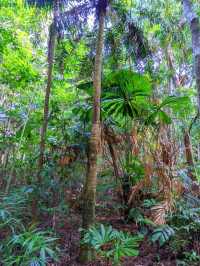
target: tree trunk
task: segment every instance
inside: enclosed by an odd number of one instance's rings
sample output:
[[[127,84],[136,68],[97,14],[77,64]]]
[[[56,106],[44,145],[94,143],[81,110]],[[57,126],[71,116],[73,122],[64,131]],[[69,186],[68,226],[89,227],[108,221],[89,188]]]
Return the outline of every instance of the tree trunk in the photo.
[[[189,167],[188,172],[189,177],[193,180],[197,180],[196,179],[194,172],[194,163],[192,150],[192,146],[191,144],[189,132],[186,131],[184,134],[184,140],[185,150],[186,160],[188,167]]]
[[[196,13],[194,12],[192,4],[190,0],[183,0],[183,4],[184,14],[187,21],[190,27],[192,38],[192,45],[194,65],[194,69],[196,81],[197,93],[197,107],[198,105],[197,113],[197,117],[200,113],[200,24],[199,19]],[[186,132],[184,139],[186,154],[186,159],[188,164],[190,168],[194,169],[194,163],[192,155],[192,148],[191,146],[189,133]],[[192,170],[190,170],[190,174],[191,178],[195,179],[195,176],[192,172]]]
[[[113,134],[111,136],[108,126],[104,125],[103,124],[104,133],[104,137],[108,145],[109,150],[112,160],[113,167],[115,176],[116,178],[116,182],[118,182],[119,181],[121,176],[121,172],[118,166],[117,160],[118,161],[117,157],[117,153],[115,147],[114,148],[115,142],[114,140],[113,142],[115,135]],[[110,132],[113,133],[112,131]]]
[[[166,59],[168,68],[170,72],[171,76],[169,84],[168,95],[174,95],[174,91],[177,86],[179,86],[179,81],[177,77],[176,76],[176,72],[174,63],[174,59],[171,46],[170,43],[166,48]]]
[[[108,141],[108,145],[110,153],[112,160],[114,172],[116,178],[116,182],[118,182],[119,181],[121,176],[119,166],[118,168],[117,161],[117,156],[115,148],[114,149],[113,144]]]
[[[38,182],[41,183],[41,172],[43,165],[44,161],[45,143],[47,128],[48,124],[49,108],[50,92],[51,94],[52,80],[53,68],[54,58],[56,43],[57,32],[56,27],[56,21],[58,17],[59,7],[59,0],[55,0],[54,3],[54,18],[52,23],[50,26],[49,31],[48,52],[48,57],[47,59],[48,63],[47,78],[47,82],[45,98],[44,105],[43,120],[43,124],[41,130],[40,151],[38,165]]]
[[[192,36],[192,45],[194,61],[194,69],[196,81],[197,91],[198,98],[197,99],[198,109],[198,113],[200,113],[200,25],[198,16],[196,14],[193,9],[192,4],[190,0],[183,0],[183,4],[184,14],[190,27],[191,32]]]
[[[103,52],[104,34],[105,12],[101,10],[99,17],[99,26],[97,43],[95,60],[94,73],[93,84],[94,88],[93,107],[93,116],[92,129],[91,136],[89,144],[89,157],[87,173],[84,189],[83,196],[82,221],[82,228],[87,229],[94,224],[95,218],[96,189],[96,183],[98,167],[98,163],[100,158],[101,152],[101,136],[100,113],[100,108],[101,86],[101,79]],[[94,252],[86,245],[81,246],[80,261],[85,262],[90,261],[94,259]]]

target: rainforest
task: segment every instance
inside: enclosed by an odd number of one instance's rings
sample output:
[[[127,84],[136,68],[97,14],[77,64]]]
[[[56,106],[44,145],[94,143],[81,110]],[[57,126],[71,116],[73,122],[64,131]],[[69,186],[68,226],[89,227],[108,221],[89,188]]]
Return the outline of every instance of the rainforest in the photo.
[[[200,266],[200,2],[195,0],[14,0],[0,0],[0,266]]]

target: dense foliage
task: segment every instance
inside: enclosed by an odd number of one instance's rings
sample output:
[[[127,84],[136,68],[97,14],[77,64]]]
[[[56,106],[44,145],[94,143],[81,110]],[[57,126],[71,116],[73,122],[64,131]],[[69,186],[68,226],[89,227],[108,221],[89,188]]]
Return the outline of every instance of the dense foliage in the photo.
[[[200,265],[200,83],[199,79],[200,61],[199,49],[200,43],[200,3],[196,0],[109,0],[98,1],[34,0],[0,0],[0,7],[0,265],[80,265],[92,260],[95,265]]]

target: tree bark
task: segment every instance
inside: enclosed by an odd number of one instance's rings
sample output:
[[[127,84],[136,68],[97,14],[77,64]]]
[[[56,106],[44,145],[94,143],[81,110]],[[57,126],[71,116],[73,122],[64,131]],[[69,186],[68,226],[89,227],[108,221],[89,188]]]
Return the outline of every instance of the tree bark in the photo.
[[[49,103],[52,84],[53,68],[54,61],[54,57],[56,45],[57,32],[56,27],[56,22],[58,18],[59,14],[59,0],[55,0],[54,3],[54,16],[52,24],[50,25],[49,32],[48,51],[48,55],[47,62],[48,60],[47,80],[47,84],[46,88],[44,104],[43,119],[43,124],[41,130],[40,151],[38,165],[38,182],[41,183],[41,171],[44,163],[45,143],[47,129],[48,125],[49,109]]]
[[[194,61],[194,69],[196,81],[197,91],[197,95],[198,113],[200,113],[200,24],[199,19],[196,13],[194,12],[192,4],[190,0],[183,0],[183,5],[184,15],[190,27],[192,38],[192,46]]]
[[[109,127],[105,125],[103,125],[104,135],[104,137],[108,145],[109,150],[112,160],[113,167],[115,176],[116,178],[116,182],[120,180],[121,174],[121,172],[118,166],[117,160],[118,161],[117,157],[117,153],[115,148],[114,145],[118,143],[115,143],[116,139],[115,135],[113,134],[112,135],[109,133],[113,133],[112,131],[110,132]]]
[[[115,148],[114,149],[113,144],[108,141],[108,145],[110,153],[112,160],[114,172],[116,178],[116,182],[120,180],[121,174],[120,175],[120,170],[117,164],[117,156]]]
[[[194,163],[192,150],[192,146],[191,144],[189,132],[186,131],[184,134],[184,140],[185,150],[186,160],[188,167],[189,167],[188,172],[189,177],[193,180],[197,180],[196,179],[194,172]]]
[[[101,11],[99,15],[99,26],[97,43],[95,60],[94,73],[93,84],[94,88],[93,105],[93,116],[91,136],[89,144],[89,153],[87,174],[83,194],[82,220],[82,228],[87,229],[93,225],[95,221],[95,214],[96,192],[96,183],[98,167],[98,163],[100,158],[101,152],[101,136],[100,113],[100,108],[101,86],[101,77],[102,67],[103,53],[104,35],[105,13],[104,11]],[[88,246],[84,245],[85,246],[81,246],[81,250],[79,260],[83,262],[87,262],[94,259],[94,253]]]

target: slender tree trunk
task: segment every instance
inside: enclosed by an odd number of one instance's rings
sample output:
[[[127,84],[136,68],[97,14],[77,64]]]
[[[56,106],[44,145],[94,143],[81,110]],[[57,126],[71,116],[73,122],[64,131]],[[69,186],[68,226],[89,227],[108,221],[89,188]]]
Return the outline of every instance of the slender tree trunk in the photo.
[[[108,145],[110,153],[112,160],[114,172],[116,178],[116,182],[119,181],[121,174],[120,175],[120,170],[117,164],[117,156],[116,151],[113,145],[113,144],[108,141]]]
[[[200,161],[200,142],[197,146],[197,160]]]
[[[50,26],[49,31],[48,52],[48,56],[47,60],[48,62],[47,79],[47,83],[45,97],[44,105],[43,120],[43,124],[41,130],[40,151],[38,165],[38,182],[41,183],[41,172],[43,165],[44,161],[45,143],[47,128],[48,124],[49,110],[49,103],[52,84],[53,66],[54,62],[54,58],[56,43],[57,34],[56,25],[56,21],[58,17],[59,7],[59,0],[55,0],[54,3],[54,18],[52,23]]]
[[[83,197],[82,220],[82,228],[87,229],[94,224],[95,220],[95,214],[96,192],[96,183],[98,167],[98,163],[100,158],[101,152],[101,136],[100,113],[100,108],[101,86],[101,79],[103,52],[104,35],[105,13],[104,11],[101,11],[99,17],[99,26],[97,43],[96,52],[95,62],[93,83],[94,87],[93,110],[93,117],[92,130],[89,145],[89,159],[86,180],[84,188]],[[94,252],[87,246],[85,245],[81,247],[80,259],[81,262],[86,262],[90,261],[94,259]]]
[[[184,15],[190,27],[192,38],[192,45],[194,65],[194,71],[196,80],[197,94],[197,107],[198,105],[197,113],[199,117],[200,111],[200,24],[199,19],[193,8],[192,4],[190,0],[184,0],[182,1],[183,5]],[[192,146],[191,146],[189,133],[186,132],[184,139],[186,154],[186,159],[188,164],[190,168],[194,169],[194,163],[192,153]],[[191,178],[195,179],[195,175],[191,172],[193,171],[191,169],[189,173],[191,177]]]
[[[189,132],[187,130],[184,134],[184,140],[185,150],[186,160],[188,167],[189,167],[188,172],[189,177],[193,180],[196,180],[196,177],[194,171],[194,161],[193,157],[192,148]]]
[[[109,150],[112,160],[112,161],[114,172],[116,178],[116,182],[119,181],[121,176],[120,169],[119,169],[117,161],[118,161],[117,157],[117,153],[115,148],[114,145],[115,145],[111,140],[112,136],[110,136],[109,132],[109,128],[105,125],[103,125],[104,131],[104,137],[108,145]]]
[[[176,89],[179,85],[179,80],[176,75],[176,68],[173,55],[172,49],[170,44],[168,44],[166,48],[166,59],[168,68],[170,72],[170,76],[171,76],[168,83],[168,88],[166,92],[168,97],[174,95]],[[167,133],[170,142],[171,140],[172,142],[173,130],[173,124],[171,124],[166,127]],[[166,110],[169,116],[172,117],[172,112],[170,108],[166,108]]]
[[[200,24],[198,16],[196,14],[193,9],[192,4],[190,0],[182,0],[183,4],[184,14],[190,27],[191,32],[192,36],[192,45],[194,61],[194,69],[196,81],[197,91],[198,98],[197,99],[198,109],[198,113],[200,113]]]
[[[170,43],[166,48],[166,58],[168,69],[170,70],[171,74],[170,82],[169,87],[168,93],[169,95],[173,95],[174,93],[175,88],[178,86],[179,86],[179,81],[177,77],[176,76],[176,72],[174,63],[174,59],[171,46]]]

